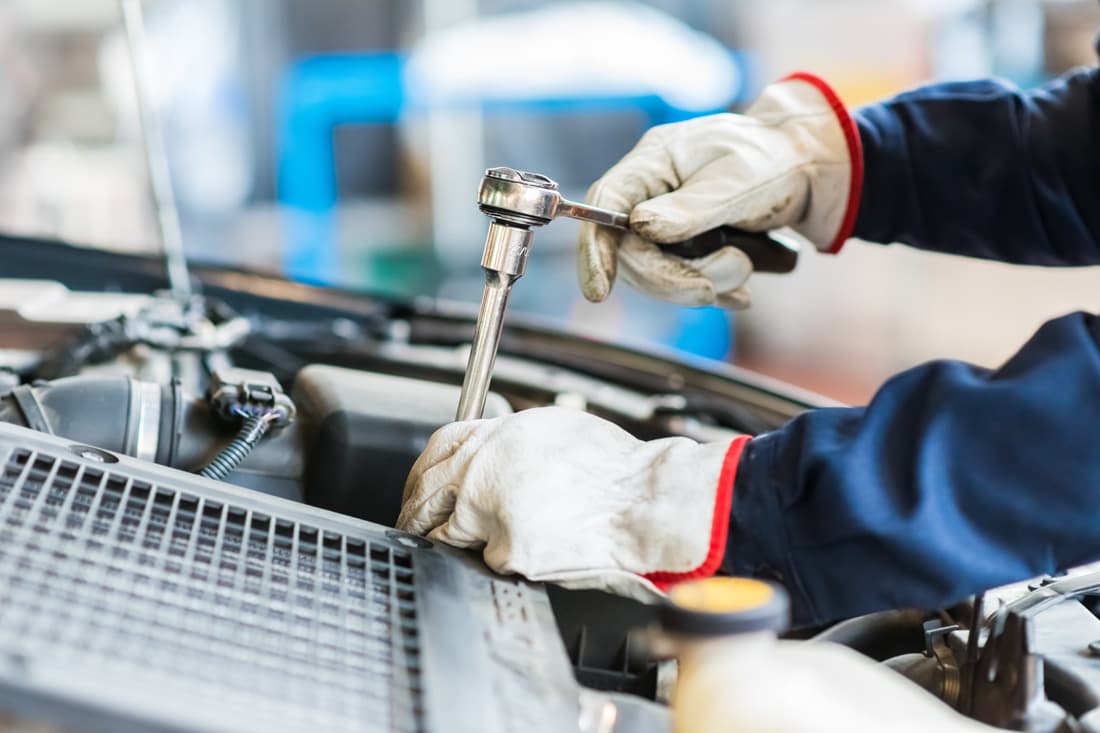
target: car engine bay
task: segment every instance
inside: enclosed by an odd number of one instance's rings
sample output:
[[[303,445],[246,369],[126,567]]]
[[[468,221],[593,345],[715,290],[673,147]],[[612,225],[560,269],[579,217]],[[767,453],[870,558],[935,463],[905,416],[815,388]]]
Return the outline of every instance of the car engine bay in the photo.
[[[39,452],[73,447],[73,470],[87,476],[96,462],[122,466],[156,484],[204,487],[200,505],[224,502],[269,507],[272,544],[278,542],[279,512],[294,514],[291,503],[323,510],[309,520],[322,527],[337,514],[370,523],[367,560],[385,544],[400,576],[400,562],[434,564],[416,539],[393,531],[406,474],[434,430],[452,420],[469,346],[472,310],[434,301],[392,302],[225,269],[195,268],[202,294],[183,304],[160,292],[158,264],[140,257],[94,252],[51,242],[0,238],[0,422],[51,437],[47,447],[10,452],[13,496],[36,470]],[[1100,571],[1088,568],[992,591],[952,608],[892,611],[788,633],[788,638],[839,643],[881,663],[884,674],[901,673],[963,714],[996,727],[1025,731],[1100,731]],[[486,414],[492,417],[539,405],[564,404],[605,416],[642,439],[680,435],[703,441],[765,431],[825,401],[733,367],[602,343],[517,318],[506,326]],[[487,589],[501,614],[501,594],[518,594],[557,631],[561,647],[546,658],[567,657],[572,676],[565,698],[580,700],[580,730],[668,730],[667,701],[676,666],[649,649],[645,636],[655,617],[651,607],[611,595],[491,579],[474,553],[434,550]],[[418,624],[442,627],[425,633],[461,657],[462,640],[441,608],[425,601]],[[446,705],[447,696],[429,697],[404,729],[390,718],[389,730],[462,729],[442,724],[433,706]],[[17,543],[35,541],[11,522],[0,526],[0,568],[19,557]],[[505,665],[521,678],[538,678],[535,648]],[[0,692],[0,731],[25,719],[6,707],[14,698]],[[593,709],[595,693],[619,706],[610,723]],[[16,665],[0,633],[0,684]],[[490,657],[499,658],[513,641],[486,632]],[[179,472],[225,481],[225,496]],[[524,715],[513,708],[503,714],[500,730],[512,729]],[[337,527],[343,552],[352,546],[347,527],[368,527],[362,523]],[[82,730],[83,716],[58,722],[59,730]],[[439,695],[439,671],[425,674],[432,695]],[[68,469],[63,461],[44,470],[52,480]],[[108,716],[88,729],[111,729],[120,723]],[[138,729],[157,726],[139,717],[129,721]],[[195,722],[182,710],[176,728]],[[528,729],[553,729],[545,717]]]

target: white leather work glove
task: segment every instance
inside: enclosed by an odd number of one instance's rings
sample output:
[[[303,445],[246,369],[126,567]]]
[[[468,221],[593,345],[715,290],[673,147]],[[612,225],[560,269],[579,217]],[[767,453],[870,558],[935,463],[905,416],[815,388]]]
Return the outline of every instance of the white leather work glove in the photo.
[[[752,272],[752,263],[741,251],[727,247],[700,259],[688,260],[664,254],[656,243],[678,243],[724,224],[756,232],[790,226],[824,252],[836,252],[852,233],[862,185],[862,153],[856,125],[827,83],[809,74],[797,74],[769,86],[745,114],[718,114],[651,128],[632,151],[589,188],[587,203],[600,207],[630,213],[631,233],[586,223],[581,226],[578,250],[578,273],[582,294],[593,303],[607,299],[619,269],[625,281],[651,296],[682,305],[695,306],[715,304],[733,308],[748,307],[751,298],[744,284]]]
[[[684,437],[642,442],[607,420],[570,408],[542,407],[498,418],[453,423],[436,432],[409,474],[397,528],[461,548],[483,548],[484,560],[491,569],[575,588],[597,588],[651,602],[668,583],[713,575],[724,557],[734,474],[747,435],[722,444],[699,444]]]

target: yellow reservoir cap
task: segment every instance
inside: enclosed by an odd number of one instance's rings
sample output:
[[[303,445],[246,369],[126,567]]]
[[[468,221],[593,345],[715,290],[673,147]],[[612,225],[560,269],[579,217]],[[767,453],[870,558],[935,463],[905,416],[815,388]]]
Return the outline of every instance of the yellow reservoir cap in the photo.
[[[713,577],[705,579],[682,583],[673,587],[669,595],[671,603],[685,610],[709,613],[737,613],[763,607],[774,599],[776,592],[772,586],[762,581],[746,578],[722,577]]]
[[[781,586],[767,581],[737,577],[713,577],[678,584],[670,589],[669,596],[658,612],[660,623],[666,632],[683,635],[702,636],[716,636],[764,631],[781,632],[787,628],[790,613],[789,596]]]

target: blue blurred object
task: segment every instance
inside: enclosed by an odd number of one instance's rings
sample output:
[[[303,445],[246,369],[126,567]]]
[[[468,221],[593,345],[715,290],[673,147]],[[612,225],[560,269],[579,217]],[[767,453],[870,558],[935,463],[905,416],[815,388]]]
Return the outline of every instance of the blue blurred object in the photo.
[[[733,354],[733,331],[730,316],[726,310],[716,307],[704,308],[681,308],[677,311],[680,318],[679,327],[673,337],[670,346],[684,352],[717,360],[725,360]]]
[[[316,55],[293,63],[284,76],[278,111],[277,194],[285,219],[284,273],[291,279],[318,284],[339,284],[343,274],[334,216],[338,198],[333,129],[342,124],[396,124],[402,117],[427,112],[426,105],[410,103],[403,81],[407,56],[395,52]],[[537,114],[544,115],[638,111],[648,127],[721,111],[745,98],[751,66],[744,52],[730,52],[742,80],[723,107],[708,110],[682,109],[658,94],[610,96],[583,95],[531,98],[505,98],[486,96],[445,100],[432,109],[478,109],[487,114]],[[724,310],[714,309],[680,309],[682,325],[665,345],[710,358],[723,359],[730,353],[732,327]]]
[[[323,55],[308,57],[293,64],[284,77],[279,109],[277,196],[290,217],[283,271],[294,280],[323,283],[336,281],[341,273],[331,217],[338,199],[333,141],[334,127],[344,124],[395,124],[403,115],[423,113],[426,108],[407,104],[403,80],[405,55],[387,52],[379,53]],[[723,110],[687,110],[674,106],[656,94],[621,96],[567,96],[551,98],[473,98],[443,102],[447,108],[473,107],[489,114],[559,114],[598,113],[635,110],[643,114],[648,125],[663,124]],[[731,90],[729,105],[742,99],[745,84]],[[730,53],[740,70],[749,67],[742,52]]]
[[[338,279],[340,268],[333,214],[338,198],[333,139],[334,128],[340,124],[359,123],[394,124],[402,114],[405,98],[402,80],[403,56],[391,53],[325,55],[308,57],[292,65],[284,77],[278,111],[277,196],[286,217],[286,243],[283,258],[284,273],[293,280],[329,285]]]

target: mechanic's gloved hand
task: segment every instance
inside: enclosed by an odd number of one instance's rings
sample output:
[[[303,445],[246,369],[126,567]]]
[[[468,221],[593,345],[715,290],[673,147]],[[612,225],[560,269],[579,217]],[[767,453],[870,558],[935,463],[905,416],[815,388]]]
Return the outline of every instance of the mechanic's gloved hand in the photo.
[[[575,588],[597,588],[651,601],[664,584],[714,574],[724,556],[734,473],[747,436],[723,444],[699,444],[683,437],[642,442],[610,422],[581,411],[547,406],[497,418],[454,423],[437,431],[408,476],[398,528],[460,547],[484,548],[484,560],[492,569]]]
[[[836,252],[853,231],[862,181],[862,155],[856,126],[828,84],[811,75],[799,74],[769,86],[744,115],[719,114],[651,128],[634,148],[589,189],[587,203],[616,211],[631,211],[631,233],[591,224],[582,225],[578,250],[578,274],[583,295],[595,303],[608,297],[619,267],[625,280],[643,292],[674,303],[693,306],[716,304],[734,308],[747,307],[750,297],[743,285],[753,270],[750,260],[740,251],[726,248],[701,259],[687,260],[663,254],[655,243],[677,243],[724,224],[757,232],[790,226],[823,251]]]

